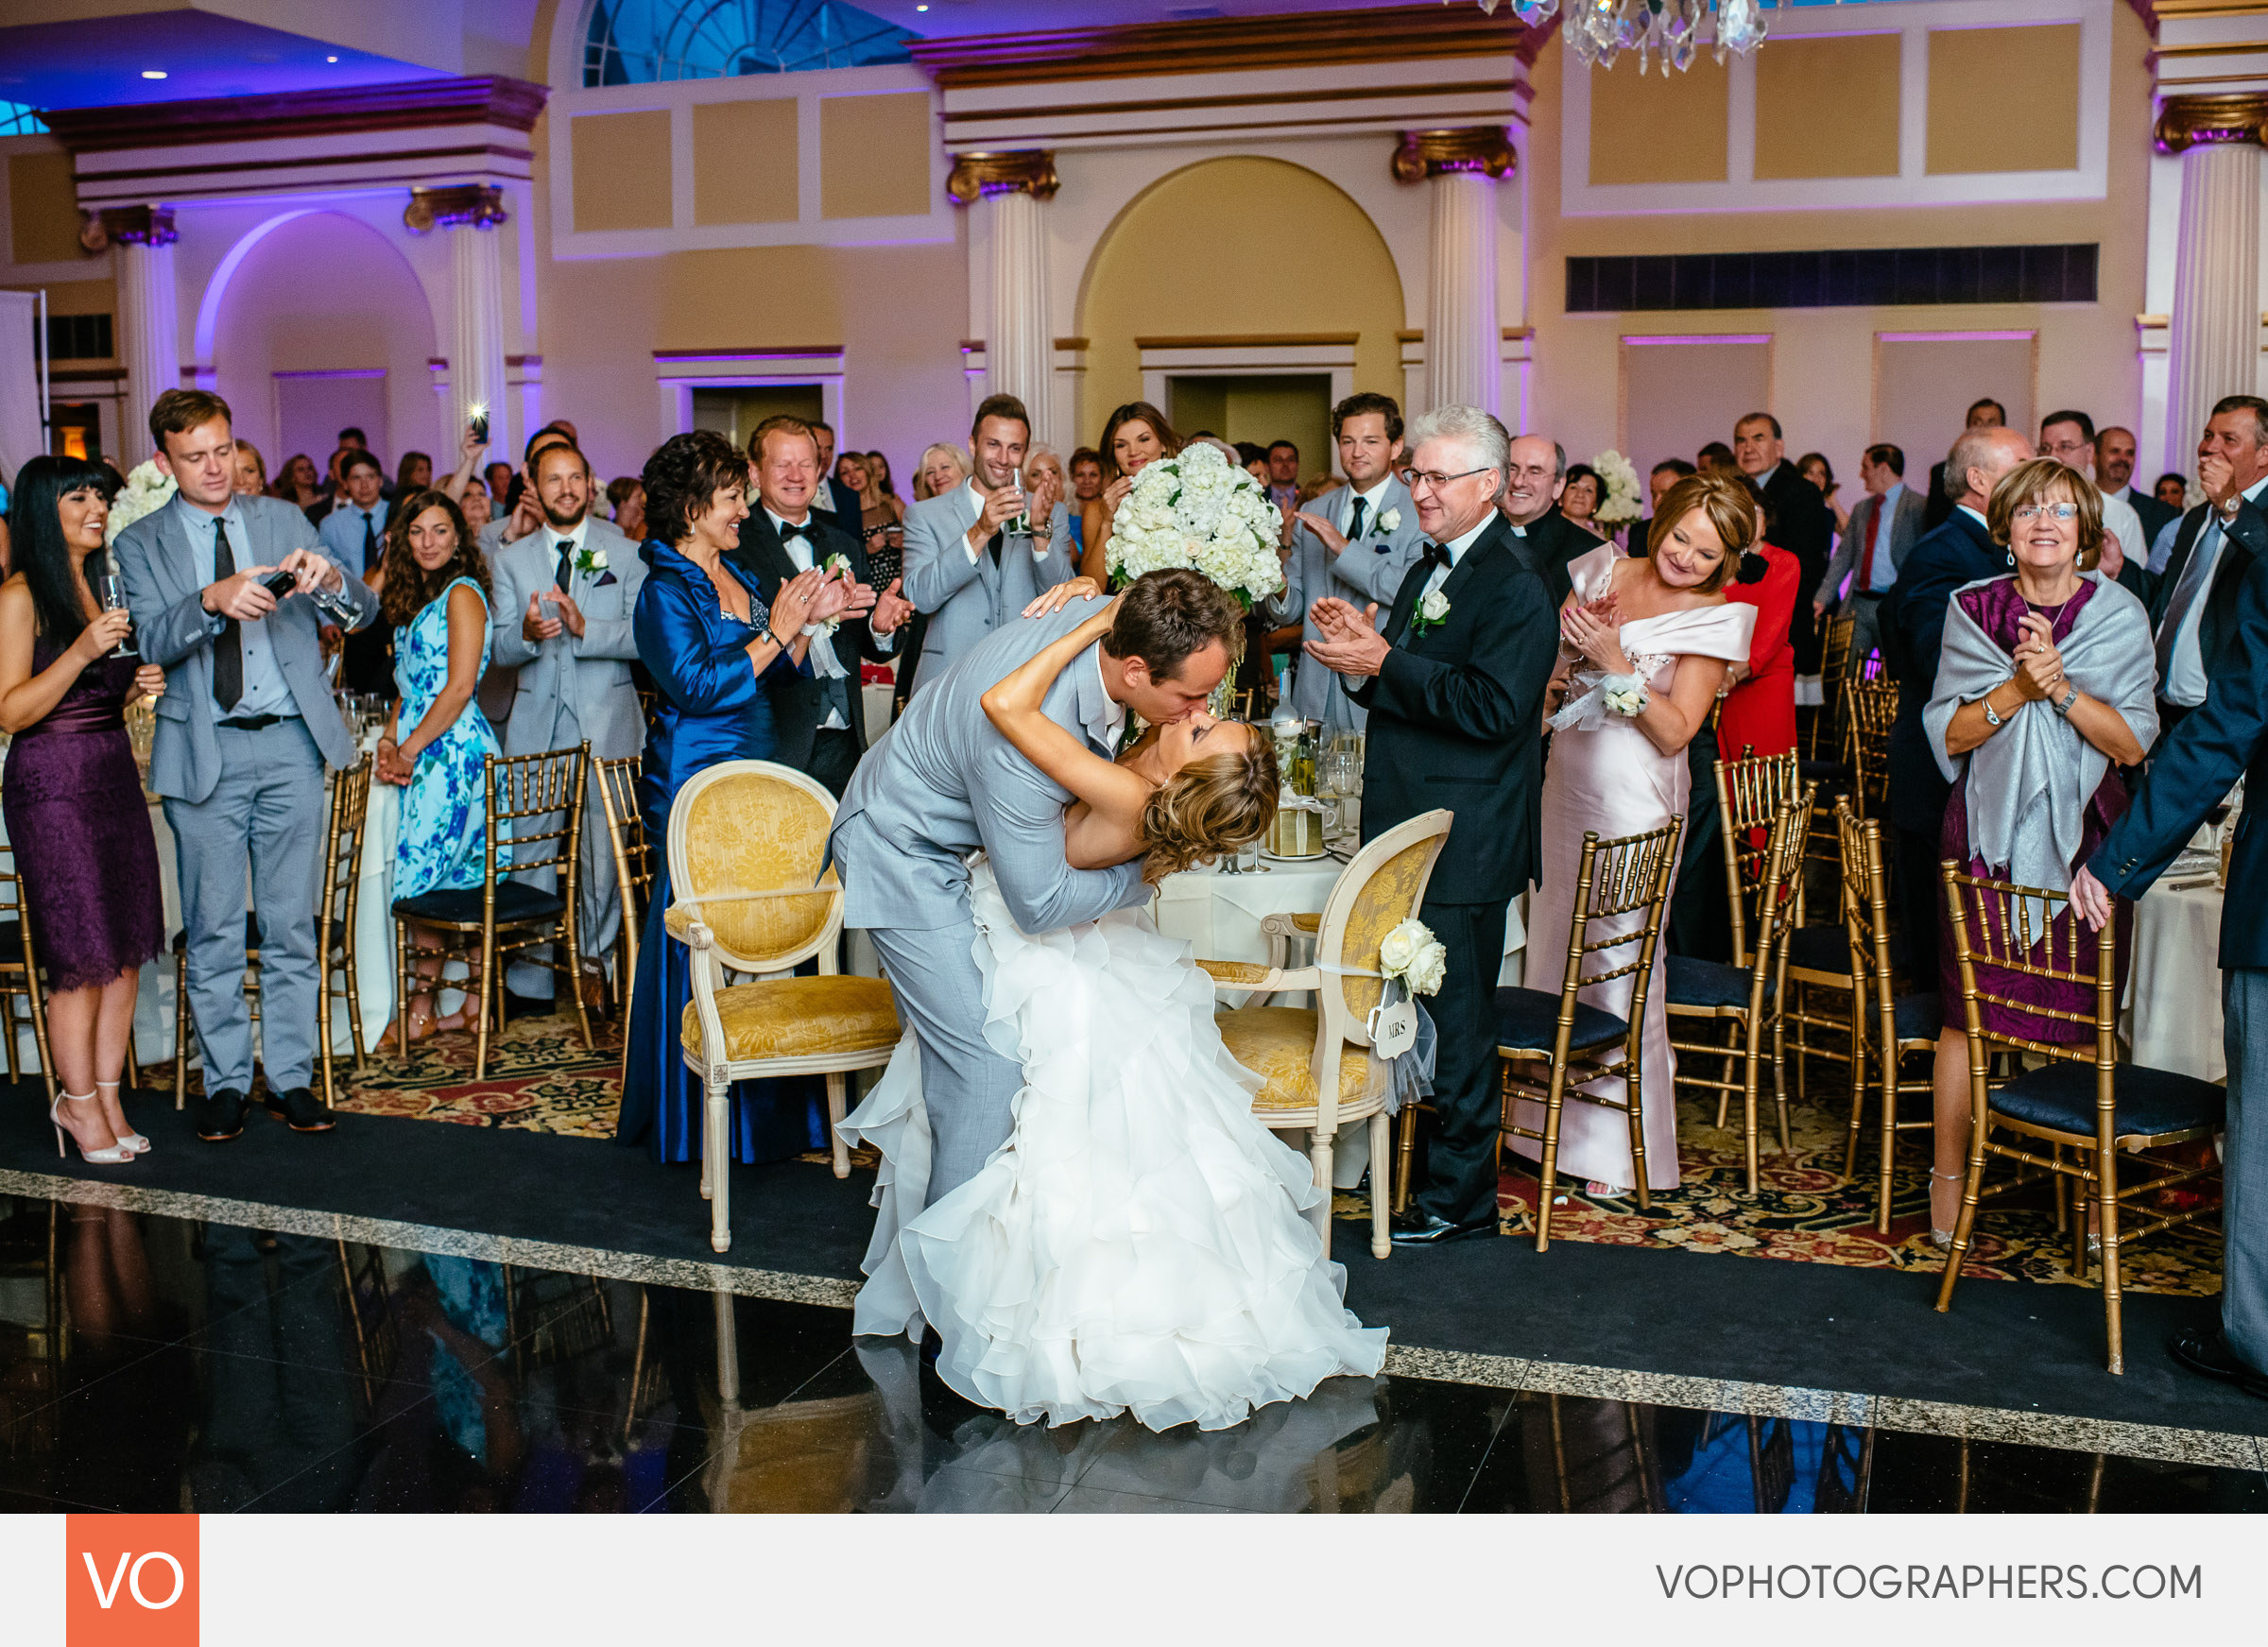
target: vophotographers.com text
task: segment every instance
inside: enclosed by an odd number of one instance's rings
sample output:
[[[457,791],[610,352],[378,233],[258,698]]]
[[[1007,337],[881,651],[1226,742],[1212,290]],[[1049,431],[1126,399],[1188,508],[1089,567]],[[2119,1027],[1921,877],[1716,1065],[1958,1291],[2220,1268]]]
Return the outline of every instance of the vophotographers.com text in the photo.
[[[1826,1563],[1766,1565],[1727,1563],[1654,1568],[1664,1599],[1704,1601],[2017,1600],[2200,1600],[2203,1596],[2202,1565],[2111,1564],[2093,1570],[2081,1564],[1938,1565],[1877,1563],[1868,1565]]]

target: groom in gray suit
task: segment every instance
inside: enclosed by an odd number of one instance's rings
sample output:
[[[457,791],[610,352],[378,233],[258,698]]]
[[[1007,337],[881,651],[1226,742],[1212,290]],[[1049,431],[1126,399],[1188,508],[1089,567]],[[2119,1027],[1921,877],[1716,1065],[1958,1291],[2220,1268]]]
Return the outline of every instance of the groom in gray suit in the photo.
[[[1063,813],[1072,797],[1022,757],[988,721],[980,702],[985,692],[1091,614],[1091,606],[1076,601],[1052,617],[1010,621],[926,684],[853,775],[836,817],[830,845],[844,885],[844,924],[868,929],[904,1021],[919,1040],[923,1094],[935,1142],[926,1196],[908,1187],[917,1209],[969,1180],[1011,1133],[1011,1100],[1022,1083],[1022,1069],[989,1044],[969,896],[969,855],[986,850],[1011,917],[1026,934],[1055,931],[1147,899],[1139,860],[1102,870],[1072,869],[1065,858]],[[1060,673],[1043,702],[1046,715],[1108,757],[1130,708],[1151,723],[1177,722],[1201,706],[1228,671],[1229,640],[1245,621],[1236,600],[1194,571],[1149,573],[1127,589],[1109,633]]]
[[[359,758],[324,678],[318,624],[357,631],[377,613],[378,595],[318,547],[318,532],[294,505],[233,491],[232,421],[227,403],[206,391],[173,389],[159,396],[148,418],[159,467],[178,482],[176,498],[122,531],[114,548],[142,659],[166,670],[168,691],[159,699],[149,777],[175,839],[185,931],[187,992],[205,1056],[198,1135],[215,1142],[239,1135],[254,1072],[249,1016],[244,993],[248,871],[260,935],[266,1107],[298,1132],[329,1131],[331,1115],[311,1090],[320,973],[315,906],[325,829],[324,763],[344,770]],[[297,579],[280,601],[265,585],[282,572]]]
[[[904,523],[902,594],[928,617],[914,677],[916,693],[943,677],[950,665],[1001,626],[1013,622],[1036,595],[1074,575],[1068,545],[1068,513],[1052,476],[1031,494],[1022,491],[1019,477],[1029,437],[1029,420],[1023,403],[1014,396],[995,395],[980,403],[971,429],[972,472],[966,485],[912,506]]]
[[[1403,421],[1397,403],[1387,396],[1362,392],[1340,402],[1332,414],[1333,438],[1346,485],[1321,495],[1297,516],[1285,568],[1286,589],[1270,604],[1273,622],[1302,624],[1302,643],[1326,641],[1311,611],[1326,595],[1389,608],[1424,541],[1412,498],[1392,467],[1403,453]],[[1290,703],[1297,714],[1335,729],[1363,730],[1367,712],[1337,686],[1337,678],[1302,650],[1294,655]]]

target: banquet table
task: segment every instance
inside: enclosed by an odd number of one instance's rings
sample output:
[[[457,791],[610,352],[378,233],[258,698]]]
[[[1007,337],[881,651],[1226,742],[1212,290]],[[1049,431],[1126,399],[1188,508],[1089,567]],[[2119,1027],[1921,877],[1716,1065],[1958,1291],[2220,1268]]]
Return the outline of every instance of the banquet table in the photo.
[[[2225,895],[2217,884],[2179,887],[2159,884],[2137,902],[2125,1010],[2135,1062],[2217,1082],[2225,1078],[2221,975],[2216,959]]]

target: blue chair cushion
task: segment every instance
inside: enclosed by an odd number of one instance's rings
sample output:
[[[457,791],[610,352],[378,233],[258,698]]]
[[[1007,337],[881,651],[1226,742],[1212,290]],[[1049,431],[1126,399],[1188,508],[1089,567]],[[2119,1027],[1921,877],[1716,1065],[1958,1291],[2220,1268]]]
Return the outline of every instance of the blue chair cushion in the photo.
[[[1798,763],[1799,780],[1805,783],[1817,782],[1821,787],[1822,798],[1830,798],[1850,793],[1856,782],[1855,769],[1849,763],[1803,760]]]
[[[1795,930],[1788,941],[1788,961],[1792,968],[1847,976],[1850,965],[1850,950],[1846,927],[1840,922],[1808,924]],[[1889,957],[1894,968],[1907,968],[1909,948],[1902,934],[1893,934],[1889,940]]]
[[[1750,999],[1752,976],[1751,969],[1687,956],[1672,955],[1666,958],[1667,1002],[1670,1005],[1707,1008],[1746,1008]],[[1764,990],[1767,999],[1774,991],[1777,980],[1767,972]]]
[[[479,887],[437,889],[393,901],[392,913],[404,918],[450,924],[477,924],[483,919],[484,891]],[[566,910],[561,898],[509,879],[496,882],[496,920],[499,926],[559,919]]]
[[[2223,1124],[2226,1107],[2226,1089],[2209,1082],[2172,1072],[2123,1063],[2115,1066],[2113,1079],[2116,1133],[2120,1136],[2161,1134]],[[1990,1094],[1993,1110],[2030,1124],[2091,1136],[2095,1130],[2097,1092],[2094,1066],[2059,1061],[2024,1072]]]
[[[1547,1052],[1555,1042],[1561,995],[1516,986],[1503,986],[1497,989],[1498,1046]],[[1577,1001],[1574,1006],[1569,1047],[1589,1048],[1624,1038],[1630,1028],[1625,1019]]]
[[[1894,1031],[1899,1040],[1937,1039],[1944,1026],[1941,998],[1936,991],[1898,996],[1893,1002]]]

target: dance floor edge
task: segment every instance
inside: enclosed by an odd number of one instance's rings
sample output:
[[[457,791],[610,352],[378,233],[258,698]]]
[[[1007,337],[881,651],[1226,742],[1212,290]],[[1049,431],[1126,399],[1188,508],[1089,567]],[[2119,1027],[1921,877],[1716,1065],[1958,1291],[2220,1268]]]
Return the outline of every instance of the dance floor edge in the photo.
[[[1366,1226],[1341,1224],[1334,1249],[1349,1270],[1349,1307],[1393,1330],[1391,1373],[1723,1411],[1744,1411],[2242,1467],[2268,1467],[2268,1403],[2177,1370],[2162,1348],[2174,1327],[2214,1315],[2217,1300],[2130,1294],[2125,1300],[2126,1374],[2105,1370],[2102,1296],[2091,1287],[1965,1280],[1950,1314],[1933,1312],[1935,1275],[1569,1242],[1540,1255],[1523,1239],[1485,1240],[1370,1259]],[[133,1113],[155,1148],[129,1168],[96,1168],[57,1156],[38,1087],[19,1086],[0,1107],[0,1192],[81,1201],[675,1285],[839,1306],[850,1303],[870,1223],[870,1174],[837,1181],[826,1167],[804,1163],[733,1169],[734,1248],[713,1255],[692,1167],[657,1166],[641,1151],[524,1130],[344,1114],[333,1133],[302,1137],[256,1113],[238,1141],[206,1145],[172,1109],[141,1103]]]

